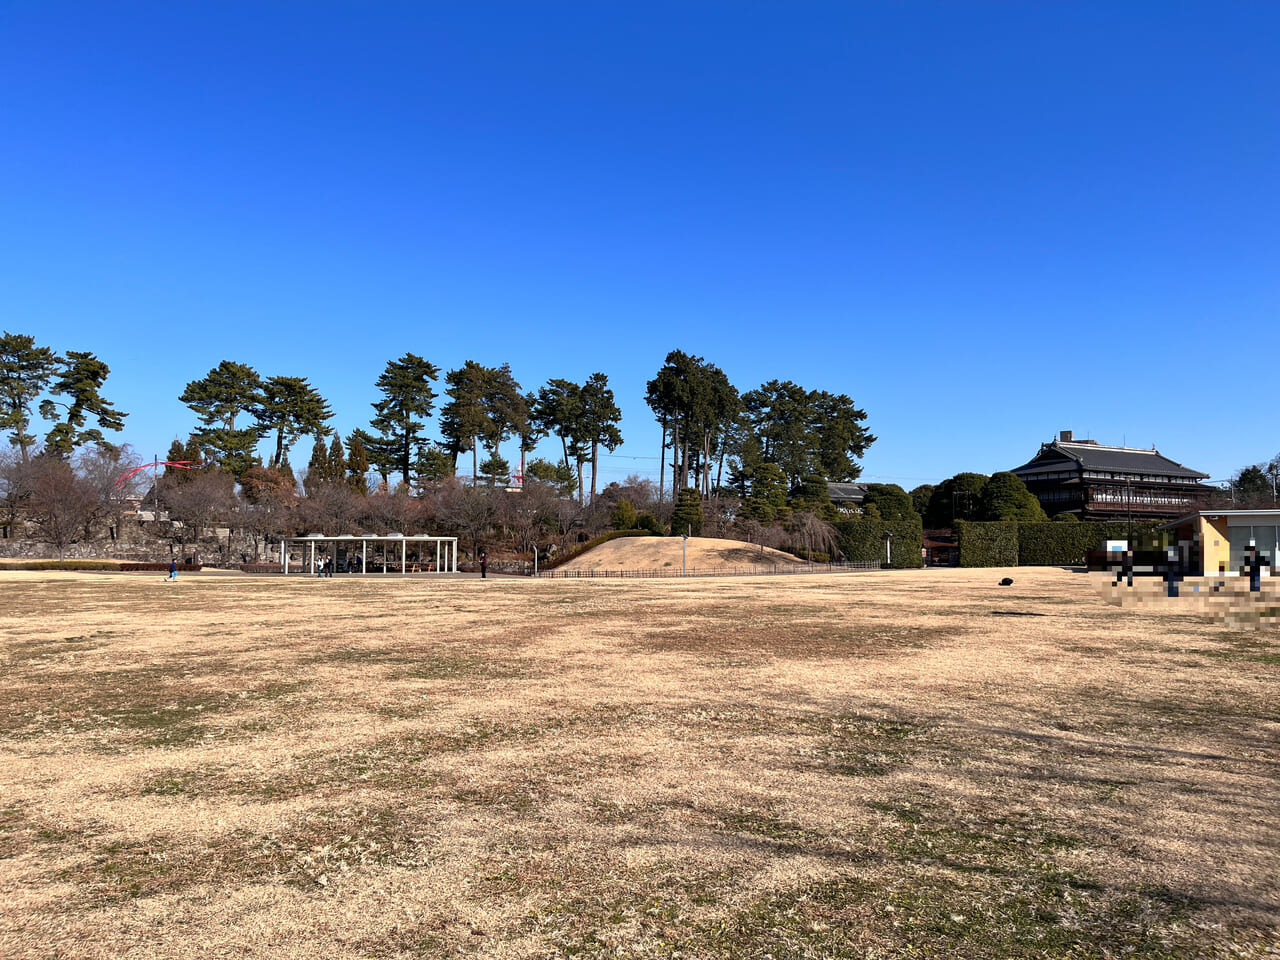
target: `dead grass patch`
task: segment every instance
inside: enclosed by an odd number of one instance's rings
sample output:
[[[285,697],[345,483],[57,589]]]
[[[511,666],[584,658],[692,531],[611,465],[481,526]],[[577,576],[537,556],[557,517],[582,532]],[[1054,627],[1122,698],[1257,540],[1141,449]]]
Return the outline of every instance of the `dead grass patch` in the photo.
[[[1152,604],[1108,605],[1085,578],[1060,571],[1017,571],[1016,593],[995,586],[999,572],[958,570],[714,581],[267,581],[189,577],[177,587],[126,575],[13,574],[0,622],[0,889],[0,953],[21,957],[187,957],[197,953],[338,958],[417,956],[827,958],[1266,958],[1280,934],[1280,718],[1273,695],[1280,671],[1271,634]]]

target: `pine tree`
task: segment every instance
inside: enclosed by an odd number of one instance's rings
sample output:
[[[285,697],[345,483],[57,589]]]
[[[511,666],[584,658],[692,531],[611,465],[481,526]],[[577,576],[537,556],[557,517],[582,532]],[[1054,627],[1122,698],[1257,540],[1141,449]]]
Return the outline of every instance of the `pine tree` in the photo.
[[[29,461],[29,450],[36,442],[36,437],[27,432],[30,424],[31,406],[57,371],[60,359],[51,348],[35,346],[34,337],[6,332],[0,337],[0,429],[8,430],[10,442],[18,446],[23,463]]]
[[[590,376],[580,392],[581,426],[581,440],[590,443],[592,472],[591,499],[594,503],[597,490],[599,448],[601,444],[612,453],[622,442],[622,436],[617,425],[621,421],[622,414],[614,399],[613,391],[608,388],[608,377],[598,371]]]
[[[684,487],[678,491],[676,503],[672,518],[672,536],[701,536],[703,514],[701,498],[696,490],[688,487]]]
[[[328,403],[305,378],[277,376],[263,382],[261,405],[256,412],[261,430],[265,433],[276,432],[275,450],[270,459],[270,465],[276,469],[287,455],[289,449],[301,435],[327,435],[326,422],[334,416]]]
[[[262,430],[256,423],[251,427],[237,427],[237,419],[243,415],[256,416],[260,411],[263,400],[261,379],[252,367],[230,361],[223,361],[203,379],[190,382],[179,399],[193,410],[203,425],[196,433],[203,447],[214,452],[220,465],[238,480],[249,467],[257,464],[256,446]]]
[[[41,416],[49,420],[57,420],[59,408],[65,411],[65,420],[56,423],[45,437],[46,449],[62,459],[68,458],[76,448],[90,442],[103,446],[109,446],[99,428],[84,429],[87,419],[92,416],[100,428],[121,431],[126,414],[115,409],[112,404],[101,396],[100,390],[109,373],[109,367],[90,352],[69,351],[62,368],[50,389],[52,396],[69,396],[70,403],[47,399],[40,404]]]
[[[411,481],[412,457],[425,424],[418,418],[429,416],[433,410],[435,393],[431,386],[439,374],[439,369],[421,357],[407,352],[401,359],[389,362],[376,384],[385,398],[373,404],[376,414],[371,423],[380,435],[380,443],[385,443],[389,452],[394,452],[394,466],[399,470],[406,485]]]

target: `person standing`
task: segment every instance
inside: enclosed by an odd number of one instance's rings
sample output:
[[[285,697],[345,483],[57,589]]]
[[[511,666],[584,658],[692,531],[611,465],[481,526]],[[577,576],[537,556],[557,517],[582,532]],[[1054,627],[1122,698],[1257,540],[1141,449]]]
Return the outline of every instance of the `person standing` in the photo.
[[[1261,556],[1258,552],[1255,544],[1250,542],[1246,556],[1244,566],[1249,578],[1251,592],[1261,592],[1261,582],[1262,568],[1268,565],[1265,557]]]
[[[1179,594],[1179,584],[1183,577],[1180,553],[1177,548],[1169,548],[1167,555],[1167,564],[1165,574],[1165,578],[1167,585],[1167,594],[1169,598],[1177,598]]]
[[[483,579],[487,578],[487,571],[488,561],[487,552],[481,550],[480,557],[480,562],[481,578]]]

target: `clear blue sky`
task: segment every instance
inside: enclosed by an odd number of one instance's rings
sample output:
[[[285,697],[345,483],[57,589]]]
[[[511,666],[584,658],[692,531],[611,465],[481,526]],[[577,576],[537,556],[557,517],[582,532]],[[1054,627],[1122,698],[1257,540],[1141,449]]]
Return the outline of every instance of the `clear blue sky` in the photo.
[[[643,402],[644,385],[673,347],[706,356],[745,391],[772,377],[852,395],[879,439],[864,460],[864,478],[911,486],[966,470],[989,472],[1021,464],[1058,430],[1161,451],[1216,478],[1275,454],[1280,244],[1280,6],[1268,3],[575,2],[169,2],[104,4],[0,1],[0,323],[59,349],[92,349],[113,368],[105,393],[131,415],[123,438],[147,459],[196,425],[177,395],[223,358],[251,364],[263,375],[305,375],[334,404],[342,432],[367,424],[376,378],[388,360],[413,350],[443,367],[509,362],[524,387],[606,371],[624,413],[625,446],[602,468],[602,483],[635,471],[657,475],[658,430]]]

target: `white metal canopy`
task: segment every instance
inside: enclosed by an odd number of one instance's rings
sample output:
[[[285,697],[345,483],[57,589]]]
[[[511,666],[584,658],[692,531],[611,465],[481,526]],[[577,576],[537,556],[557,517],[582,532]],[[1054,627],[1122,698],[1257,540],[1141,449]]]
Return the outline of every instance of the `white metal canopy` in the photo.
[[[380,564],[382,573],[388,573],[387,545],[399,544],[399,573],[403,575],[412,572],[457,573],[458,539],[454,537],[443,537],[423,535],[350,535],[328,536],[312,534],[299,537],[286,537],[281,540],[280,561],[283,575],[290,573],[290,552],[294,546],[301,547],[302,557],[300,564],[303,571],[316,574],[319,553],[317,545],[328,545],[335,556],[340,545],[347,546],[349,562],[352,558],[350,551],[356,543],[360,544],[359,573],[369,573],[369,547],[372,543],[378,550],[374,565]],[[433,563],[423,557],[421,549],[417,550],[418,556],[413,572],[409,570],[408,547],[410,543],[435,545],[435,558]],[[390,572],[395,572],[394,555]]]

